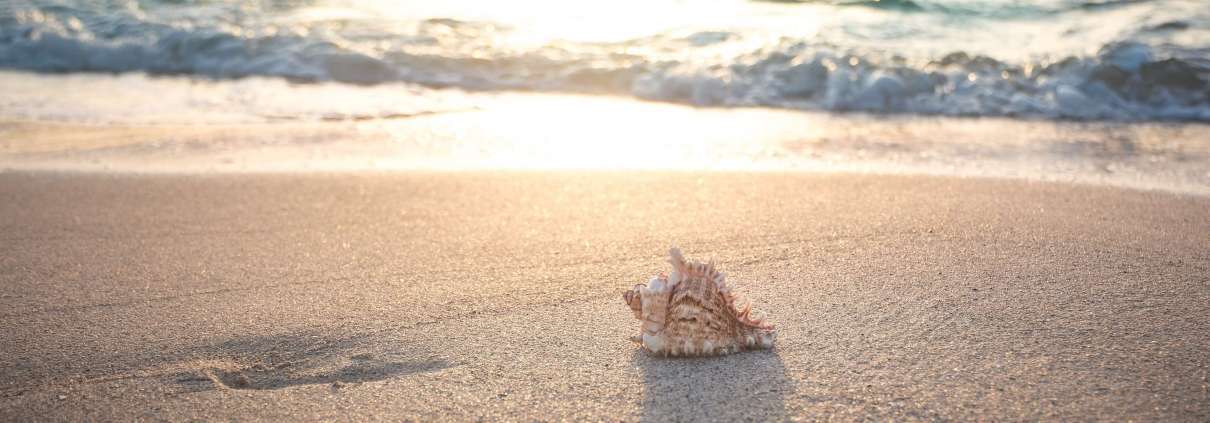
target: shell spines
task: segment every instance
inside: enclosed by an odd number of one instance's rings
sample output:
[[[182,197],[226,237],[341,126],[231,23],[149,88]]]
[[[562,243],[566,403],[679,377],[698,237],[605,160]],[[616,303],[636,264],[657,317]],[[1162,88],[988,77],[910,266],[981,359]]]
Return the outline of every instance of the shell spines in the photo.
[[[687,261],[680,250],[674,247],[669,250],[669,262],[673,268],[671,274],[653,278],[647,285],[639,284],[622,295],[628,306],[642,322],[641,334],[633,338],[654,355],[671,356],[721,355],[748,349],[771,348],[776,337],[772,325],[768,324],[735,289],[723,273],[718,271],[712,261],[703,263]]]

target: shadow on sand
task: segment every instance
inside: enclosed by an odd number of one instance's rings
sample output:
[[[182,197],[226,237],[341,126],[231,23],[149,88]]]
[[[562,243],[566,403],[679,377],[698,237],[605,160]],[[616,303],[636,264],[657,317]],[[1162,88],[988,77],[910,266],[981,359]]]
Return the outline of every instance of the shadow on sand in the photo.
[[[748,352],[721,357],[697,358],[660,358],[651,356],[637,348],[631,360],[643,371],[644,389],[642,421],[694,421],[703,419],[729,421],[771,421],[784,420],[786,416],[784,398],[794,390],[777,350]]]

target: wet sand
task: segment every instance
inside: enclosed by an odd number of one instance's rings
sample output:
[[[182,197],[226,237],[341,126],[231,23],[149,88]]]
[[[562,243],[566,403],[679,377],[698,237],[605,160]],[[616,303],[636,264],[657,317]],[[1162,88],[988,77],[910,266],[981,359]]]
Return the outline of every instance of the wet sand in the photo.
[[[1102,187],[989,179],[835,174],[559,173],[401,173],[210,175],[130,175],[0,172],[0,420],[261,419],[488,419],[691,420],[872,419],[1113,420],[1206,421],[1210,411],[1210,198]],[[649,358],[626,339],[639,327],[619,298],[621,291],[665,269],[663,253],[674,243],[695,258],[713,258],[780,327],[776,349],[708,359]]]

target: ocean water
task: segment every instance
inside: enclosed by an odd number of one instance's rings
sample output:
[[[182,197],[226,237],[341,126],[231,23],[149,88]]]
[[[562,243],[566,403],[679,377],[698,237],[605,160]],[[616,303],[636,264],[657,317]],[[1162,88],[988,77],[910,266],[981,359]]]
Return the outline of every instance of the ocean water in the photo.
[[[410,85],[480,92],[522,91],[617,96],[709,107],[762,107],[797,110],[931,116],[978,116],[1053,120],[1210,122],[1210,5],[1201,0],[838,0],[809,1],[635,0],[576,2],[546,0],[486,1],[259,0],[238,2],[173,0],[107,1],[7,0],[0,2],[0,68],[43,74],[144,74],[220,80],[260,77],[287,81],[388,86]],[[399,95],[416,95],[415,90],[402,89]]]
[[[0,0],[0,170],[159,172],[563,170],[816,171],[930,174],[1075,182],[1210,196],[1210,6],[1195,0],[1115,1],[1093,0],[863,0],[791,1],[621,0],[609,2],[517,1],[98,1]]]

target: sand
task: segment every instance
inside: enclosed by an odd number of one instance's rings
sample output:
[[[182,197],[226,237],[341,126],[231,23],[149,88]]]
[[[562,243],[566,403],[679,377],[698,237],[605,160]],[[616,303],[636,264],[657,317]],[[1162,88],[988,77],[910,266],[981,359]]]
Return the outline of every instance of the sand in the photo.
[[[399,173],[139,176],[8,172],[0,181],[0,420],[410,420],[534,419],[637,420],[942,419],[1207,421],[1210,410],[1210,198],[1102,187],[988,179],[837,174]],[[658,359],[647,356],[626,339],[638,330],[619,293],[665,268],[663,253],[674,243],[696,258],[713,258],[780,327],[776,349],[708,359]]]

